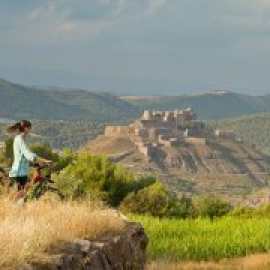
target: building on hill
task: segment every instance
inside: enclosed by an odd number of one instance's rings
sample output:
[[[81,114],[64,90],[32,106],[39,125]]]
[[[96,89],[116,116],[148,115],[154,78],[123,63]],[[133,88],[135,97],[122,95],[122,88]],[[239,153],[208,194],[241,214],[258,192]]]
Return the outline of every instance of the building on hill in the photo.
[[[175,147],[185,142],[193,144],[199,144],[206,143],[206,139],[196,139],[196,137],[200,137],[204,128],[204,124],[202,121],[198,121],[195,111],[189,108],[183,110],[165,111],[153,111],[145,110],[142,116],[129,126],[107,126],[105,130],[105,136],[115,136],[128,135],[137,146],[140,152],[147,156],[151,156],[160,146],[171,147]]]

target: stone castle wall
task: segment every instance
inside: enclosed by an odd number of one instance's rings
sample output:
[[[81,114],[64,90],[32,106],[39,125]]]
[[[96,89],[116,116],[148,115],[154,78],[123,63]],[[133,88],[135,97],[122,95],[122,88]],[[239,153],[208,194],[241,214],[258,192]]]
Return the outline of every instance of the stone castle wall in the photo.
[[[221,129],[216,129],[215,132],[215,136],[221,138],[235,139],[234,140],[236,139],[236,134],[233,132],[225,131],[219,130]]]
[[[180,145],[185,141],[192,144],[203,145],[207,144],[206,138],[196,138],[201,135],[204,126],[201,121],[196,120],[196,113],[190,108],[184,110],[164,111],[144,111],[143,116],[128,126],[108,126],[105,130],[105,136],[127,135],[133,140],[142,154],[148,157],[154,154],[158,146],[174,147]],[[188,132],[191,131],[191,134]]]
[[[129,132],[129,127],[125,126],[108,126],[105,128],[105,132],[104,135],[107,136],[112,136],[126,134]]]
[[[207,139],[205,138],[187,137],[189,138],[185,138],[185,141],[188,143],[198,145],[206,145],[207,143]]]

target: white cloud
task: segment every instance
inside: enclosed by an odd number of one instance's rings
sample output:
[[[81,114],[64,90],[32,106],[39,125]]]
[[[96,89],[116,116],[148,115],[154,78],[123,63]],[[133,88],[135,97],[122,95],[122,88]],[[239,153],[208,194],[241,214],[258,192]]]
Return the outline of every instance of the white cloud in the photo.
[[[166,0],[149,0],[149,13],[153,13],[152,14],[156,12],[162,8],[166,3]]]
[[[49,17],[54,15],[56,11],[56,4],[54,2],[50,2],[45,5],[45,6],[33,9],[34,10],[30,10],[30,13],[28,17],[31,21],[40,20],[38,19]]]
[[[69,34],[73,32],[76,32],[77,30],[77,28],[75,24],[69,23],[62,23],[64,24],[60,24],[59,27],[60,32],[64,33],[65,34]]]

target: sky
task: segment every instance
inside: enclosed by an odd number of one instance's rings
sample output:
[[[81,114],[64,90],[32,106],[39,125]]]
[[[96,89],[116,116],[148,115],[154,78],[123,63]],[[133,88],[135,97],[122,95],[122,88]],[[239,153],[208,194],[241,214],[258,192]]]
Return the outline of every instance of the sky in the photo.
[[[28,85],[80,88],[96,91],[130,95],[177,95],[223,89],[236,92],[254,95],[270,94],[270,0],[48,0],[0,0],[0,77],[15,82]]]

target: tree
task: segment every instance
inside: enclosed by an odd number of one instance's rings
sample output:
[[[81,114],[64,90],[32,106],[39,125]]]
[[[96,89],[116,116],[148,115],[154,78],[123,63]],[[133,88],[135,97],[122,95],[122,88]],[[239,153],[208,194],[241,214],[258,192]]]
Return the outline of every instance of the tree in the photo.
[[[120,208],[122,211],[140,214],[144,214],[161,217],[176,217],[187,218],[188,216],[192,216],[193,208],[191,199],[186,198],[184,197],[179,200],[171,196],[170,194],[161,183],[155,183],[137,192],[133,192],[127,195],[127,197],[121,202]]]
[[[225,215],[230,211],[231,207],[229,203],[222,199],[212,195],[207,195],[207,196],[199,198],[200,199],[195,200],[195,209],[197,216],[210,218],[212,220],[216,217],[220,217]]]

